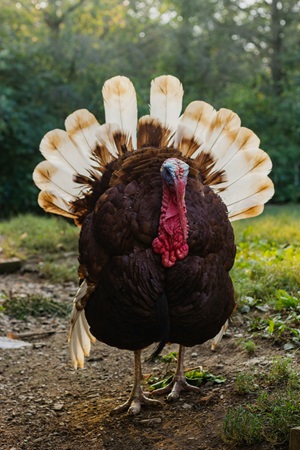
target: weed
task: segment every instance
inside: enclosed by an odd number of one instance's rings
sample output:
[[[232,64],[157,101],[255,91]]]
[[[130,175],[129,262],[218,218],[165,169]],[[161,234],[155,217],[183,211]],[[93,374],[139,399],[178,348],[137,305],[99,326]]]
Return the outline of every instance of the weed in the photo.
[[[77,264],[70,265],[66,263],[50,262],[46,262],[39,265],[39,271],[42,277],[47,279],[53,283],[61,283],[71,281],[77,282],[75,281],[78,279],[77,272]]]
[[[267,382],[270,384],[275,385],[273,384],[287,385],[288,382],[292,373],[291,364],[291,359],[289,358],[281,358],[279,357],[273,360],[271,368],[267,376]]]
[[[295,308],[300,310],[300,300],[294,296],[288,294],[285,290],[281,289],[277,289],[275,293],[276,298],[274,304],[275,302],[275,306],[276,310],[280,311],[288,309],[293,309]]]
[[[171,352],[166,355],[160,357],[160,360],[165,363],[168,364],[171,362],[177,361],[178,356],[178,352]]]
[[[223,426],[223,441],[235,444],[253,444],[257,443],[268,442],[274,445],[287,441],[289,437],[290,428],[300,426],[300,404],[299,400],[300,388],[299,375],[291,369],[291,360],[287,358],[274,360],[268,372],[255,374],[249,373],[239,374],[236,379],[236,387],[239,393],[247,394],[252,393],[251,401],[246,405],[228,409]],[[250,387],[256,385],[257,389],[255,398],[253,399],[253,391]]]
[[[64,317],[69,315],[71,310],[72,305],[70,304],[58,302],[50,298],[37,295],[33,295],[25,297],[16,297],[8,299],[4,302],[3,307],[5,313],[15,318],[20,320],[24,320],[28,316],[32,316],[36,317],[44,315],[49,316],[55,315],[60,317]]]
[[[223,437],[225,442],[233,442],[237,444],[241,444],[245,443],[249,445],[257,443],[262,442],[263,439],[262,434],[262,423],[260,418],[254,413],[240,405],[236,408],[230,409],[227,413],[224,424],[224,435]]]
[[[241,343],[241,346],[249,355],[253,355],[254,354],[257,347],[254,341],[250,339],[247,340]]]
[[[235,388],[238,394],[242,395],[247,394],[254,393],[256,389],[257,391],[258,386],[255,382],[255,378],[253,374],[247,373],[240,373],[236,375],[235,384]]]

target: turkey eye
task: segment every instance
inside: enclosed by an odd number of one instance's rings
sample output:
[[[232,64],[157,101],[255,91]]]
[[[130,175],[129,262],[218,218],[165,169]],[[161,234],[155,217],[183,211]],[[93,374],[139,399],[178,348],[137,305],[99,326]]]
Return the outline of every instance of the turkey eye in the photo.
[[[173,184],[174,182],[173,178],[172,173],[168,168],[165,168],[164,171],[164,177],[167,183],[168,182],[169,184]]]

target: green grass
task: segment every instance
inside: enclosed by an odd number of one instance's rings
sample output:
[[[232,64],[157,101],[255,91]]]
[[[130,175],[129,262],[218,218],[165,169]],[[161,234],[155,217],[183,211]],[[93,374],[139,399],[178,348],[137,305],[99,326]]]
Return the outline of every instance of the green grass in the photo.
[[[235,265],[231,273],[238,298],[242,301],[245,296],[272,301],[276,299],[276,290],[281,289],[293,296],[299,298],[300,282],[299,274],[300,258],[299,248],[300,244],[300,206],[299,205],[277,207],[271,206],[266,208],[264,213],[256,218],[233,223],[236,237],[237,253]]]
[[[25,258],[36,255],[59,254],[63,252],[77,252],[79,229],[72,224],[58,217],[50,216],[35,216],[28,214],[15,217],[10,220],[0,222],[0,233],[1,239],[0,244],[4,253],[8,257],[15,256]]]
[[[40,275],[52,283],[61,283],[69,281],[77,282],[77,260],[79,228],[61,218],[53,216],[35,216],[27,214],[7,221],[0,222],[0,245],[3,251],[4,257],[18,257],[24,260],[37,257],[40,261],[38,268]],[[66,256],[70,253],[70,257]]]
[[[251,329],[258,332],[265,331],[265,335],[271,335],[275,338],[286,342],[291,340],[300,344],[300,279],[299,275],[300,259],[300,205],[291,206],[268,206],[263,214],[256,218],[234,223],[237,248],[236,261],[231,273],[235,288],[237,302],[239,309],[248,304],[253,314],[251,320]],[[254,314],[256,310],[260,314]]]
[[[248,403],[234,407],[228,409],[224,422],[223,431],[223,441],[231,443],[235,445],[249,445],[268,442],[273,445],[280,444],[287,442],[289,438],[290,428],[300,426],[300,384],[299,375],[291,369],[291,361],[287,358],[274,360],[271,366],[267,372],[253,374],[253,372],[243,373],[238,375],[235,382],[237,392],[247,396],[249,400]]]
[[[240,342],[240,347],[247,352],[249,356],[252,356],[255,352],[257,348],[257,346],[255,342],[251,339],[247,339]]]
[[[75,282],[78,281],[78,276],[77,271],[78,265],[77,260],[74,256],[74,263],[68,262],[61,262],[60,260],[48,261],[39,264],[39,272],[41,276],[49,281],[54,284],[58,284],[71,281]]]
[[[29,296],[23,297],[18,297],[6,298],[3,304],[2,311],[6,314],[17,319],[21,320],[25,320],[29,316],[37,317],[44,316],[52,316],[65,317],[69,315],[71,311],[72,304],[65,302],[59,302],[47,297],[42,296],[33,294]]]

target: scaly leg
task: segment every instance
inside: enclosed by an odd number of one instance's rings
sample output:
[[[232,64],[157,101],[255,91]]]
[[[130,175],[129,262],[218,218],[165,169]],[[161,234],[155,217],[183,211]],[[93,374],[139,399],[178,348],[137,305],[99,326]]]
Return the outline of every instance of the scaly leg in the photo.
[[[167,397],[167,401],[174,401],[178,399],[181,391],[185,390],[190,391],[199,391],[198,387],[190,385],[186,380],[184,374],[184,355],[185,347],[180,345],[179,348],[179,352],[176,370],[173,378],[171,382],[165,387],[152,392],[152,394],[156,395],[165,394],[169,392],[171,393]]]
[[[142,379],[141,360],[141,351],[139,350],[134,352],[135,362],[134,380],[134,384],[129,399],[125,403],[118,407],[117,407],[111,411],[111,414],[115,414],[128,410],[128,415],[135,415],[139,413],[141,409],[142,404],[153,406],[162,406],[161,401],[151,399],[145,396],[142,389],[140,384]]]

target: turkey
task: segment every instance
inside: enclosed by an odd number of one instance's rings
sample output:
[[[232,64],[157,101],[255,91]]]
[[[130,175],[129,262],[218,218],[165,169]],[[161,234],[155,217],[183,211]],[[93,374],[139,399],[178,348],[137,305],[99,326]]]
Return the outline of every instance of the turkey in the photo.
[[[157,356],[167,342],[179,343],[179,357],[173,382],[160,393],[170,392],[167,399],[176,400],[183,389],[194,390],[185,380],[183,359],[185,346],[194,346],[216,337],[213,345],[217,343],[226,329],[227,322],[235,307],[233,286],[229,274],[235,258],[235,245],[231,221],[256,216],[262,212],[265,204],[272,196],[274,191],[272,181],[267,176],[271,169],[271,161],[268,155],[259,148],[260,141],[252,131],[241,126],[239,116],[227,109],[215,110],[212,106],[202,101],[191,102],[181,116],[183,90],[180,80],[168,74],[152,80],[150,92],[150,114],[137,119],[137,101],[134,86],[127,77],[117,76],[105,82],[103,92],[106,124],[101,125],[89,111],[81,109],[68,116],[65,122],[66,131],[54,130],[47,133],[41,142],[40,149],[45,159],[35,168],[33,176],[35,183],[41,191],[38,198],[39,205],[46,211],[73,219],[81,229],[79,243],[79,288],[74,300],[69,337],[71,359],[74,367],[84,367],[84,357],[89,355],[92,341],[98,340],[116,348],[134,351],[135,359],[134,385],[128,401],[114,410],[137,414],[143,404],[159,404],[157,400],[147,397],[141,387],[141,350],[157,342],[153,356]]]

